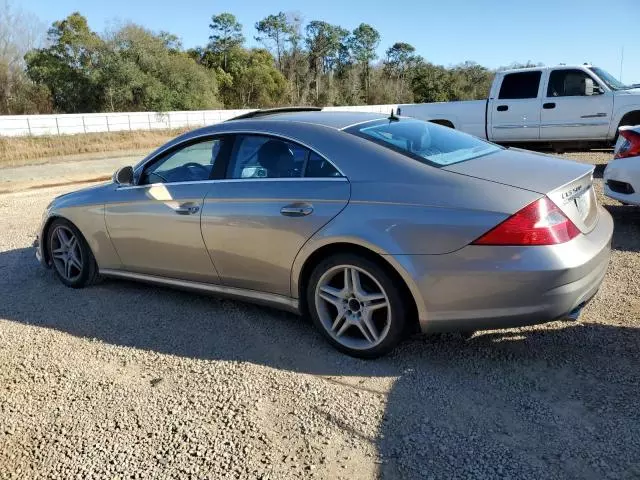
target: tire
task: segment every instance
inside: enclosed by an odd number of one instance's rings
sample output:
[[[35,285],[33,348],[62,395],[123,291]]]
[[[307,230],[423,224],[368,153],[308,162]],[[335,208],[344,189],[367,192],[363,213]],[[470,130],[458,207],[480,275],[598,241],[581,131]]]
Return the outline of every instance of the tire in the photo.
[[[397,287],[397,281],[383,268],[377,263],[361,255],[345,253],[332,255],[320,262],[314,269],[309,280],[306,296],[309,313],[315,325],[336,349],[353,357],[372,359],[388,354],[403,338],[407,321],[407,313],[401,292]],[[358,281],[354,283],[354,271]]]
[[[619,128],[625,126],[634,126],[640,124],[640,113],[635,112],[630,115],[625,115],[620,122],[616,131],[613,141],[612,145],[615,147],[619,137]]]
[[[96,283],[98,279],[98,268],[94,256],[83,235],[72,223],[64,219],[60,218],[53,221],[47,230],[47,242],[48,256],[55,275],[63,284],[71,288],[81,288]]]

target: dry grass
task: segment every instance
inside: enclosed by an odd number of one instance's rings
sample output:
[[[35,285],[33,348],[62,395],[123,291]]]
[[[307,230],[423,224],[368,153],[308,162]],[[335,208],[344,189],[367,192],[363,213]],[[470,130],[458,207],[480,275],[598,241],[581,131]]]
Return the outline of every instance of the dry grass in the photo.
[[[101,153],[143,150],[151,150],[188,129],[174,129],[172,130],[160,130],[125,132],[95,133],[71,135],[32,137],[0,137],[0,167],[12,167],[24,165],[48,163],[53,160],[65,160],[65,156],[78,156]]]

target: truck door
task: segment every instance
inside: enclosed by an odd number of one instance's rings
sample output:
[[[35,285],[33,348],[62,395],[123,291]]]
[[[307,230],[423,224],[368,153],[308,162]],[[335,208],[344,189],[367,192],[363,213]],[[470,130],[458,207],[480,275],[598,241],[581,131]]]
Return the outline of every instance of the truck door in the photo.
[[[488,117],[491,122],[491,140],[500,142],[534,141],[539,139],[540,133],[540,90],[542,70],[529,70],[527,71],[511,73],[504,75],[496,97],[490,99],[489,104],[490,111]]]
[[[613,94],[605,90],[594,77],[584,70],[574,69],[556,69],[551,72],[542,105],[540,134],[542,140],[573,140],[578,139],[603,140],[607,139],[613,106]]]

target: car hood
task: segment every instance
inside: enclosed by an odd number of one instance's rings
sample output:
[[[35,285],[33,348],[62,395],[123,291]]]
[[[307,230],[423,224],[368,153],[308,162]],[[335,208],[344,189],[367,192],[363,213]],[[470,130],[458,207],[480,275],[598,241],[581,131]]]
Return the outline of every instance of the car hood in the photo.
[[[510,148],[464,162],[443,167],[444,170],[490,181],[531,191],[542,194],[546,194],[587,175],[595,167],[559,158],[551,155],[543,154],[520,149]]]
[[[618,95],[640,95],[640,87],[635,87],[627,89],[621,90],[614,92]]]

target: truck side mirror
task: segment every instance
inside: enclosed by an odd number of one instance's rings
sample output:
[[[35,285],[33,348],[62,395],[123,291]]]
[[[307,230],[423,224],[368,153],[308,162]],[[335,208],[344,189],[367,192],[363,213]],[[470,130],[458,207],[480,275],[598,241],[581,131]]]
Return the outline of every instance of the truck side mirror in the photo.
[[[603,93],[604,93],[600,87],[596,84],[592,78],[587,77],[586,79],[585,77],[585,95],[588,96],[599,95]]]

